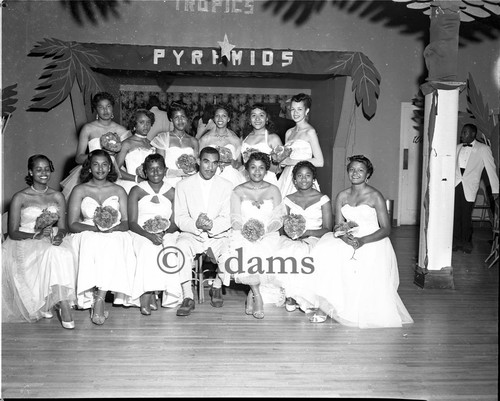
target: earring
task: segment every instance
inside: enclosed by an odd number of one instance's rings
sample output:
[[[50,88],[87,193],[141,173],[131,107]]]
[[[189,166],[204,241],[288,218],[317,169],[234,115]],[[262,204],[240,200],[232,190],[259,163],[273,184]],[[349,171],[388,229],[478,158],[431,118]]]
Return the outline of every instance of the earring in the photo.
[[[96,115],[96,120],[100,119],[99,118],[99,115],[97,113]]]
[[[114,118],[114,114],[112,114],[111,117],[112,120]]]

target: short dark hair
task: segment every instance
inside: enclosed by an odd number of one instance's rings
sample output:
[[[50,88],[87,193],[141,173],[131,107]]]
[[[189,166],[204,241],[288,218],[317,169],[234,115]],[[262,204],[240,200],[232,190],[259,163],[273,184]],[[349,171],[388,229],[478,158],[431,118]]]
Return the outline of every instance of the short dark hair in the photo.
[[[291,98],[291,102],[303,102],[305,106],[305,107],[310,109],[312,104],[312,100],[310,96],[304,93],[300,93],[295,95]]]
[[[160,107],[161,105],[161,104],[158,97],[155,95],[151,95],[149,98],[148,107],[151,108],[157,106],[155,107]]]
[[[91,106],[92,106],[92,110],[96,110],[99,102],[104,99],[108,100],[114,107],[115,103],[115,98],[110,93],[106,92],[97,92],[92,99]]]
[[[473,135],[476,136],[477,134],[477,127],[476,125],[471,123],[467,123],[466,125],[465,123],[462,129],[462,130],[466,130],[470,131],[475,134]]]
[[[317,177],[317,170],[315,166],[310,162],[306,160],[302,160],[304,161],[300,161],[293,167],[292,171],[292,175],[293,179],[296,179],[296,175],[301,168],[305,167],[310,169],[312,173],[314,179],[318,178]]]
[[[140,108],[135,110],[131,116],[129,121],[128,124],[128,129],[132,132],[134,132],[138,117],[142,114],[146,115],[151,121],[151,125],[153,125],[155,121],[155,114],[148,110],[146,109]]]
[[[266,170],[267,171],[269,170],[271,165],[271,161],[269,155],[263,152],[254,152],[252,153],[251,153],[248,159],[245,164],[245,169],[249,170],[248,169],[251,161],[261,161],[265,164]]]
[[[107,176],[107,180],[111,182],[115,182],[118,178],[118,174],[115,168],[115,166],[110,155],[107,151],[101,149],[97,149],[89,153],[87,160],[83,163],[81,172],[80,173],[80,181],[83,183],[88,182],[92,178],[92,174],[90,170],[91,163],[93,158],[97,156],[105,156],[108,161],[110,165],[110,170]]]
[[[215,148],[211,146],[207,146],[200,150],[199,157],[201,159],[203,155],[208,154],[217,154],[218,158],[219,156],[219,151]]]
[[[52,162],[48,157],[42,154],[37,154],[30,156],[28,159],[28,171],[33,169],[36,161],[41,159],[47,161],[49,165],[50,171],[53,172],[55,170]],[[32,185],[34,181],[33,180],[33,176],[28,173],[29,174],[25,177],[25,181],[28,185]]]
[[[350,167],[353,162],[358,162],[362,163],[366,166],[367,172],[367,178],[371,177],[374,171],[373,165],[369,159],[363,155],[354,155],[348,158],[348,162],[346,170],[348,171]]]

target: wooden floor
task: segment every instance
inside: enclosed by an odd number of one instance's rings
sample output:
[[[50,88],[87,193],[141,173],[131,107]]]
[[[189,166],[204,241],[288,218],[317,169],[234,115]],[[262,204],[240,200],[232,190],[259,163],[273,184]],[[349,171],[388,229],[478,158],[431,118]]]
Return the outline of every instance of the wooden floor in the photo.
[[[475,230],[475,246],[473,254],[453,253],[455,290],[421,289],[412,283],[418,250],[418,227],[406,226],[393,229],[392,239],[398,258],[401,283],[399,293],[415,321],[413,325],[399,329],[357,329],[344,327],[330,320],[323,324],[310,324],[301,311],[289,313],[283,308],[268,306],[263,321],[244,314],[244,291],[228,287],[223,309],[214,309],[208,301],[197,305],[192,315],[186,318],[176,317],[175,310],[162,309],[147,317],[140,315],[138,309],[107,306],[111,314],[104,326],[92,325],[88,311],[75,311],[76,330],[63,330],[56,318],[35,323],[4,324],[2,328],[2,398],[8,398],[211,397],[286,397],[381,398],[408,400],[498,400],[498,305],[499,275],[498,264],[488,269],[483,260],[489,255],[491,231],[486,228]]]

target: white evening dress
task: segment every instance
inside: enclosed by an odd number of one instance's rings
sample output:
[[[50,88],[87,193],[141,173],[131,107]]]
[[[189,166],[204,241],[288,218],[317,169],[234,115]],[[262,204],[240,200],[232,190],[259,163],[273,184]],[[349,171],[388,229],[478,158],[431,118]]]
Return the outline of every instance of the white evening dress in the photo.
[[[252,285],[260,284],[260,290],[264,303],[271,303],[281,306],[284,302],[284,294],[277,274],[270,273],[268,258],[274,256],[277,251],[280,238],[278,230],[281,226],[282,212],[282,204],[274,208],[272,198],[258,202],[247,200],[241,200],[241,216],[233,216],[241,221],[242,225],[252,218],[262,222],[266,230],[265,236],[254,242],[250,241],[243,236],[241,230],[232,230],[229,246],[229,254],[223,257],[224,267],[228,262],[231,272],[236,272],[233,277],[236,283]],[[230,275],[226,273],[224,285],[228,285]]]
[[[140,235],[130,231],[133,241],[133,247],[137,261],[132,293],[132,304],[140,306],[140,297],[143,293],[151,291],[163,291],[162,306],[167,307],[174,307],[182,302],[182,291],[180,283],[179,273],[168,273],[162,270],[158,264],[158,256],[164,247],[171,246],[175,246],[179,232],[164,234],[162,245],[155,245],[148,239]],[[172,204],[169,199],[162,195],[168,191],[171,187],[165,182],[158,193],[155,193],[147,181],[143,181],[137,185],[149,194],[139,200],[138,205],[138,224],[142,227],[147,220],[159,216],[169,220],[172,214]]]
[[[236,169],[231,165],[226,165],[221,169],[220,165],[215,173],[226,179],[232,183],[233,188],[247,181],[247,179],[243,173],[237,169]],[[227,144],[223,146],[223,147],[229,150],[233,156],[236,154],[236,148],[231,144]],[[206,146],[215,147],[218,151],[221,146],[214,144],[210,144]]]
[[[133,248],[132,238],[129,232],[116,231],[112,233],[88,231],[72,234],[72,244],[77,255],[78,261],[77,292],[77,300],[79,308],[86,309],[92,307],[94,288],[111,291],[115,294],[114,304],[128,304],[131,298],[136,266],[136,260]],[[82,199],[81,210],[83,218],[82,224],[94,225],[93,218],[95,210],[100,204],[94,199],[88,196]],[[119,196],[113,195],[104,200],[101,206],[109,206],[119,211]]]
[[[132,150],[127,153],[125,157],[125,161],[124,165],[128,174],[137,175],[136,169],[143,164],[145,159],[147,156],[156,152],[156,149],[153,147],[148,148],[140,147]],[[138,184],[134,181],[121,179],[116,183],[123,187],[126,191],[128,195],[131,189]]]
[[[320,238],[311,236],[306,238],[293,240],[286,235],[281,235],[277,255],[284,258],[291,258],[286,263],[286,274],[280,277],[286,296],[294,298],[300,306],[308,303],[301,300],[305,292],[309,290],[307,284],[314,271],[311,253],[318,242]],[[306,220],[305,230],[317,230],[322,228],[323,221],[322,206],[330,200],[327,195],[323,195],[318,201],[304,209],[300,206],[296,204],[287,196],[284,200],[284,204],[290,208],[290,214],[302,215]],[[314,298],[314,293],[307,292],[306,299]]]
[[[310,143],[304,140],[300,139],[296,139],[288,142],[284,145],[292,149],[290,156],[291,159],[300,161],[307,160],[312,158],[312,149]],[[293,177],[292,173],[294,166],[285,166],[285,167],[278,181],[278,186],[280,190],[281,194],[283,198],[292,193],[296,192],[296,188],[293,182]],[[317,181],[318,180],[314,180],[313,186],[316,190],[320,191],[319,185]]]
[[[155,137],[151,142],[151,146],[153,146],[157,149],[161,149],[165,151],[165,162],[167,169],[167,173],[164,181],[171,186],[175,188],[176,184],[184,178],[182,177],[168,177],[168,170],[178,170],[179,169],[176,163],[179,157],[184,154],[196,156],[192,147],[179,147],[175,146],[171,147],[169,146],[170,140],[170,133],[166,132],[162,132]]]
[[[62,188],[62,192],[66,199],[68,200],[72,190],[76,185],[80,184],[80,173],[83,165],[77,165],[72,169],[68,175],[64,180],[60,182]],[[105,127],[93,127],[93,130],[99,132],[99,137],[89,140],[88,145],[88,153],[89,153],[97,149],[101,149],[100,137],[110,131]],[[122,141],[126,139],[130,135],[130,131],[124,130],[117,133]],[[117,167],[114,157],[112,159],[115,164],[116,169]]]
[[[59,246],[52,245],[48,237],[38,240],[31,239],[21,240],[13,240],[8,237],[2,245],[2,322],[18,321],[23,319],[32,322],[38,320],[55,305],[61,301],[68,301],[72,306],[76,301],[76,269],[75,258],[69,237],[65,237]],[[35,223],[37,218],[42,212],[43,208],[37,205],[21,208],[21,218],[19,230],[30,234],[35,233]],[[47,205],[50,212],[57,212],[57,207],[53,205]]]
[[[320,240],[312,252],[315,268],[313,286],[318,298],[312,301],[322,310],[343,325],[362,328],[400,327],[404,324],[414,323],[397,292],[399,284],[399,274],[396,256],[389,237],[369,243],[356,250],[331,233],[327,233]],[[376,210],[372,207],[364,204],[353,207],[347,204],[341,207],[342,214],[347,221],[355,221],[359,226],[358,231],[353,235],[360,237],[368,235],[379,229]]]
[[[244,163],[247,161],[243,158],[243,153],[250,149],[254,149],[260,152],[266,153],[270,157],[272,150],[268,143],[268,132],[266,129],[265,136],[265,141],[255,144],[249,144],[245,142],[247,138],[243,139],[241,149],[242,158]],[[266,176],[265,174],[264,180],[274,185],[278,186],[278,180],[275,173],[271,171],[267,171]],[[246,173],[245,177],[245,181],[248,181],[248,176],[245,169],[244,173]]]

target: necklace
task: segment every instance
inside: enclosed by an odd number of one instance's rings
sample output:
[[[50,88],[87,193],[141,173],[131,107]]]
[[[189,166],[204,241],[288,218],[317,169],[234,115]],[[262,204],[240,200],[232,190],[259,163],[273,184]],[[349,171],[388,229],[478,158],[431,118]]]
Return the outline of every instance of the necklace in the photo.
[[[144,139],[148,138],[147,137],[147,135],[141,135],[137,133],[134,134],[134,135],[139,138]]]
[[[175,135],[182,144],[182,140],[186,137],[186,133],[182,133],[184,134],[180,136],[176,133],[174,132],[172,132],[174,135],[174,137]]]
[[[251,189],[256,190],[262,189],[264,185],[263,182],[259,187],[255,186],[252,186]]]
[[[45,189],[41,191],[36,189],[33,185],[31,185],[31,189],[36,192],[41,194],[45,194],[46,193],[48,189],[48,185],[46,185]]]
[[[226,128],[223,134],[220,134],[216,132],[215,131],[214,135],[219,138],[223,138],[228,136],[227,128]]]

